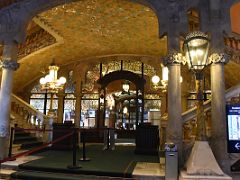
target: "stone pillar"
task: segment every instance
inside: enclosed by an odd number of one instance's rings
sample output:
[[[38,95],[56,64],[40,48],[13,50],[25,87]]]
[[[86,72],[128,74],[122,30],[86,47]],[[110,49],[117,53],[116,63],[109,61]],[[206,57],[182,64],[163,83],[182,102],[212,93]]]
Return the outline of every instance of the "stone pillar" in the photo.
[[[76,99],[75,108],[75,127],[79,128],[80,126],[81,110],[81,101],[82,97],[81,86],[81,79],[77,79],[76,81],[75,94]]]
[[[58,94],[57,92],[58,99],[58,103],[57,118],[57,123],[63,123],[63,119],[64,107],[64,100],[65,94],[64,89],[60,90],[59,90]]]
[[[1,63],[2,69],[2,76],[0,94],[0,159],[4,159],[7,155],[9,140],[9,127],[10,121],[9,123],[10,117],[10,113],[11,93],[12,89],[13,73],[19,66],[17,62],[17,44],[14,42],[5,42],[3,52],[3,59]]]
[[[224,68],[224,63],[228,63],[227,62],[228,57],[224,54],[214,54],[210,57],[212,62],[211,69],[211,87],[212,95],[211,100],[212,98],[211,107],[212,120],[211,143],[211,147],[218,163],[222,169],[225,173],[229,173],[230,171],[230,164],[227,153],[227,143],[226,138],[227,140],[226,119],[226,108],[225,89]]]
[[[168,56],[168,57],[164,59],[164,64],[167,65],[169,71],[168,80],[168,90],[167,88],[168,94],[168,108],[167,106],[168,114],[168,119],[167,130],[166,139],[167,143],[171,143],[171,142],[177,145],[179,156],[179,163],[180,167],[183,163],[182,156],[182,119],[181,112],[182,114],[181,103],[181,90],[180,75],[181,67],[180,63],[182,62],[182,55],[179,53],[173,53]]]

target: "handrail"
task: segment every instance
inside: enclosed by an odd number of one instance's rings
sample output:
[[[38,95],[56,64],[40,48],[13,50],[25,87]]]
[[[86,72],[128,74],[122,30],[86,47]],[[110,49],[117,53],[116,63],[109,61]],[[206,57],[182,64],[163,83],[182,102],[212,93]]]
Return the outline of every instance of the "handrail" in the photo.
[[[29,104],[17,96],[13,94],[11,94],[11,101],[21,105],[24,108],[30,113],[33,115],[34,115],[43,122],[44,122],[44,120],[48,119],[48,116],[39,111]]]
[[[196,107],[194,107],[182,113],[182,117],[183,123],[184,123],[196,117]],[[238,85],[232,87],[227,90],[226,91],[225,98],[228,99],[235,96],[235,97],[239,95],[240,93],[240,84],[236,84]],[[203,107],[204,105],[204,111],[207,111],[211,109],[211,99],[206,101],[205,100]]]
[[[184,123],[196,117],[196,107],[194,107],[182,113],[182,119],[183,123]],[[240,92],[240,84],[236,84],[238,85],[232,87],[227,90],[226,91],[225,98],[228,99],[232,97],[234,97],[239,96]],[[204,107],[204,112],[205,112],[211,109],[211,99],[206,101],[205,101],[203,105]],[[161,118],[164,120],[167,120],[167,116]]]

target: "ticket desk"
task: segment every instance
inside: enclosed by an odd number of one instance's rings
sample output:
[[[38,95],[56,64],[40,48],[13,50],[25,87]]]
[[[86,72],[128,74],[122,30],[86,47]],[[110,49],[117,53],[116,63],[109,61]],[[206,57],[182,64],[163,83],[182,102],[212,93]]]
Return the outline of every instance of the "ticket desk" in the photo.
[[[74,131],[74,124],[70,122],[66,122],[68,123],[53,123],[53,141],[70,133]],[[72,142],[72,135],[56,143],[52,144],[51,149],[56,150],[71,150],[72,148],[73,143]]]
[[[148,123],[144,123],[137,126],[136,133],[136,146],[135,153],[138,154],[142,154],[157,155],[159,151],[159,130],[158,126],[149,124]]]

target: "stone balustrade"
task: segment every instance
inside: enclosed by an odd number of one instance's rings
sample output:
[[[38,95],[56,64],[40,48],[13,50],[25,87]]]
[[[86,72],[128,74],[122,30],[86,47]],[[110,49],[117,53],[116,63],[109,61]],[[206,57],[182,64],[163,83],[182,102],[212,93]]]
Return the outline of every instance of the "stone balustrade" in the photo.
[[[196,131],[196,122],[195,124],[196,118],[196,107],[193,107],[187,111],[183,113],[182,112],[183,130],[183,138],[185,142],[191,142],[195,139]],[[240,102],[240,84],[237,85],[227,90],[225,96],[228,103],[239,102]],[[210,137],[211,135],[211,99],[209,100],[204,102],[204,108],[206,123],[206,129],[207,137]],[[161,118],[161,131],[160,131],[164,138],[164,136],[165,133],[166,135],[167,119],[169,117],[165,116]],[[162,137],[161,142],[162,140],[161,145],[163,148],[165,141]]]
[[[12,125],[17,124],[19,127],[24,128],[44,128],[47,124],[48,126],[48,121],[49,117],[42,113],[20,98],[13,94],[11,96],[11,123]]]
[[[240,48],[240,39],[239,39],[235,37],[224,37],[224,41],[225,45],[226,46],[234,50],[238,50],[239,52]]]
[[[231,55],[232,57],[231,59],[235,62],[240,64],[240,38],[232,37],[224,37],[224,41],[226,48],[227,53]]]

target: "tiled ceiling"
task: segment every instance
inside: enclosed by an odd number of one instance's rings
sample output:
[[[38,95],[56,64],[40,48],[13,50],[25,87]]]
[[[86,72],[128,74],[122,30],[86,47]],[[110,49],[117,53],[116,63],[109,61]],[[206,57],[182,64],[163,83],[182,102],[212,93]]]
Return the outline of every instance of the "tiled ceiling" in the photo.
[[[63,38],[63,43],[31,54],[20,60],[21,66],[16,72],[14,78],[14,92],[22,91],[24,87],[42,76],[41,71],[47,67],[53,60],[59,65],[71,63],[79,61],[89,62],[89,58],[98,62],[98,57],[121,54],[122,55],[143,55],[153,57],[158,60],[160,56],[165,55],[167,51],[167,37],[160,39],[158,35],[159,30],[158,20],[154,12],[149,8],[145,6],[125,0],[83,0],[59,6],[44,12],[37,16],[44,24],[52,29],[56,33]],[[239,64],[230,63],[226,66],[226,70],[231,76],[226,75],[226,80],[227,88],[239,82],[240,77]],[[16,1],[5,1],[5,6]],[[231,78],[233,73],[235,78]],[[2,2],[2,7],[4,6]],[[161,29],[161,21],[160,26]]]
[[[64,43],[44,51],[37,53],[33,56],[26,57],[21,62],[20,68],[16,73],[14,87],[18,89],[24,84],[31,82],[34,79],[28,75],[30,74],[37,78],[41,75],[40,70],[43,67],[47,67],[54,57],[57,64],[65,64],[70,62],[79,61],[91,57],[110,55],[115,54],[138,55],[144,55],[160,57],[166,53],[166,38],[159,39],[158,32],[158,21],[154,12],[146,6],[127,1],[119,0],[85,0],[56,7],[43,13],[38,15],[38,18],[46,24],[54,29],[63,39]],[[35,70],[39,68],[39,72]]]

